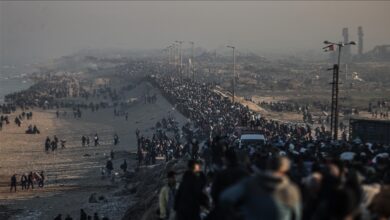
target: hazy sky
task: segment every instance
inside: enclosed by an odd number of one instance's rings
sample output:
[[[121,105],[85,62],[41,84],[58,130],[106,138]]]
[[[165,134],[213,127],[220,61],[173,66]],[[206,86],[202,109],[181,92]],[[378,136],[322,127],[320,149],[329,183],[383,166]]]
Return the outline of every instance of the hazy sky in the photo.
[[[190,2],[166,1],[149,2],[126,1],[110,2],[97,1],[46,2],[28,1],[6,2],[0,1],[0,61],[4,64],[17,62],[33,62],[69,54],[83,48],[122,48],[127,49],[138,48],[164,48],[175,40],[182,40],[195,41],[196,45],[212,49],[223,46],[229,43],[236,45],[238,49],[247,49],[268,52],[284,52],[288,53],[306,50],[316,50],[321,51],[322,43],[325,39],[337,41],[342,39],[341,31],[342,27],[350,27],[350,40],[357,40],[357,27],[362,24],[365,35],[365,51],[372,49],[377,44],[390,44],[390,1],[342,1],[338,2],[324,1],[289,1],[283,2],[251,1],[247,2],[217,1],[213,2],[201,1]]]

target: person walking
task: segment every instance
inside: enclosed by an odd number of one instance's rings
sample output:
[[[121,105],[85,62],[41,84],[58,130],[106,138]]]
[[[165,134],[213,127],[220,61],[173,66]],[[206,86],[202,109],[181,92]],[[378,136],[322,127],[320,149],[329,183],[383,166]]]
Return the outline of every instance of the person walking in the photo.
[[[109,159],[106,164],[106,168],[108,173],[108,176],[111,176],[111,173],[113,169],[113,164],[111,160],[112,159]]]
[[[301,219],[301,200],[299,190],[297,186],[289,180],[287,173],[290,168],[290,160],[286,157],[276,157],[270,159],[264,172],[261,171],[254,176],[248,177],[228,188],[220,195],[219,202],[221,209],[219,215],[223,219],[229,216],[246,216],[246,219]]]
[[[99,138],[97,132],[94,137],[94,146],[97,147],[95,146],[99,145]]]
[[[81,137],[82,147],[85,147],[86,141],[86,137],[84,135]]]
[[[21,182],[22,190],[27,189],[27,182],[28,182],[26,174],[23,174],[21,177]]]
[[[114,146],[116,146],[119,142],[119,136],[116,134],[114,134]]]
[[[27,189],[31,188],[30,187],[30,185],[32,189],[34,189],[33,176],[32,172],[30,172],[28,176]]]
[[[87,220],[87,216],[86,212],[82,209],[80,209],[80,220]]]
[[[44,171],[41,171],[40,174],[40,178],[38,183],[38,187],[43,188],[44,186],[44,179],[45,181]]]
[[[95,220],[99,220],[99,217],[97,213],[95,211],[93,219]]]
[[[159,204],[160,216],[159,216],[161,220],[171,219],[173,220],[175,216],[174,215],[174,202],[176,191],[176,177],[175,179],[176,174],[174,171],[170,171],[167,175],[168,180],[166,185],[161,188],[159,195]]]
[[[120,167],[123,171],[125,173],[127,170],[127,162],[125,158],[124,160]]]
[[[200,216],[201,206],[207,207],[207,204],[203,204],[207,199],[207,195],[204,194],[203,190],[206,184],[206,178],[201,169],[200,162],[193,160],[188,161],[188,169],[183,175],[179,188],[175,197],[174,205],[174,209],[176,212],[176,220],[201,220]]]
[[[17,181],[16,178],[16,174],[14,174],[11,178],[11,186],[10,191],[11,193],[13,188],[15,193],[16,191],[16,185]]]

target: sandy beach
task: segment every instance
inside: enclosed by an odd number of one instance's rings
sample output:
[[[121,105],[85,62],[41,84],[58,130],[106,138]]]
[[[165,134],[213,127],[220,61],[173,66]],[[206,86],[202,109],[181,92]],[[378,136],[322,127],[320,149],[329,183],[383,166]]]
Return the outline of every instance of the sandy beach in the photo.
[[[144,82],[126,94],[126,98],[141,98],[146,91],[157,94],[157,102],[153,104],[146,104],[139,102],[128,109],[129,115],[127,122],[124,117],[114,117],[113,108],[101,109],[95,113],[85,109],[81,119],[74,119],[72,113],[64,117],[56,118],[55,110],[43,110],[33,109],[33,120],[25,120],[20,127],[13,123],[14,116],[20,114],[20,110],[11,115],[11,123],[3,128],[0,134],[0,204],[5,205],[0,207],[0,219],[53,219],[59,212],[65,217],[67,213],[74,217],[78,218],[81,207],[90,215],[97,211],[101,216],[107,216],[111,219],[120,219],[131,202],[131,196],[126,196],[120,193],[126,186],[121,180],[120,176],[123,172],[118,168],[125,158],[128,164],[128,170],[133,170],[135,166],[136,137],[135,133],[136,127],[145,135],[151,135],[156,122],[167,116],[169,111],[181,124],[187,120],[171,106],[161,95],[158,90],[154,88],[149,84]],[[20,174],[43,170],[46,175],[46,184],[44,188],[34,188],[34,190],[22,191],[20,185],[16,193],[9,193],[9,186],[10,178],[15,172],[19,183]],[[111,150],[114,150],[114,171],[119,174],[114,183],[107,179],[101,179],[100,167],[104,167]],[[44,149],[44,141],[48,135],[51,139],[53,135],[66,140],[66,148],[47,153]],[[81,147],[81,135],[87,135],[92,139],[95,132],[99,135],[100,145],[96,147],[91,146]],[[104,196],[106,202],[88,203],[88,198],[93,193]],[[42,133],[34,135],[24,133],[29,124],[35,124]],[[117,132],[121,143],[114,147],[113,142],[113,136]],[[71,109],[60,109],[60,113],[65,110],[71,113]],[[6,216],[11,213],[15,213],[11,216]]]

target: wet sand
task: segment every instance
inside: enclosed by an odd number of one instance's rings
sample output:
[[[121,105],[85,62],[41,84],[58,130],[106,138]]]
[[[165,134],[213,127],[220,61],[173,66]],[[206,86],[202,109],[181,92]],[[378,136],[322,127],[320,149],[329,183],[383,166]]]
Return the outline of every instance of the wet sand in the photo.
[[[58,213],[69,214],[75,219],[79,218],[80,208],[84,208],[90,216],[96,211],[113,219],[120,219],[126,209],[132,201],[131,196],[120,195],[125,184],[118,177],[113,185],[108,179],[101,179],[100,168],[104,166],[111,149],[115,151],[114,164],[114,172],[123,173],[119,168],[125,158],[128,163],[128,170],[132,170],[135,166],[136,139],[135,131],[138,127],[143,134],[151,135],[156,122],[167,116],[169,110],[182,125],[186,120],[178,111],[172,111],[172,106],[159,94],[158,90],[152,87],[147,83],[142,83],[126,94],[127,98],[141,97],[145,92],[156,93],[158,98],[155,104],[138,103],[128,109],[129,115],[128,122],[124,117],[114,117],[114,108],[102,109],[93,113],[89,110],[83,110],[82,119],[75,119],[68,108],[66,117],[57,119],[54,110],[33,110],[33,119],[24,121],[20,128],[12,122],[15,116],[11,116],[11,123],[3,128],[0,134],[0,204],[4,204],[12,210],[18,210],[18,214],[13,216],[9,219],[53,219]],[[9,193],[9,184],[10,178],[13,173],[19,174],[43,170],[46,174],[46,180],[47,186],[41,189],[36,189],[22,192],[19,185],[17,193]],[[47,136],[53,137],[53,135],[66,140],[66,148],[54,152],[44,153],[44,142]],[[95,192],[106,197],[107,202],[93,203],[88,203],[88,197]],[[28,124],[36,124],[42,134],[36,135],[24,134]],[[81,135],[89,135],[91,142],[90,147],[81,147]],[[94,133],[98,133],[100,140],[100,146],[92,147]],[[119,135],[120,141],[119,145],[113,147],[113,136],[115,132]],[[20,180],[20,174],[16,179]]]

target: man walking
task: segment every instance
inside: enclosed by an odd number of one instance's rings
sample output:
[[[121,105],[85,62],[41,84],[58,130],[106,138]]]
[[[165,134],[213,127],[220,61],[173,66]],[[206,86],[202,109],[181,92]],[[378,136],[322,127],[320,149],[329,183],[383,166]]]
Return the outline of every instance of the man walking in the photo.
[[[41,170],[40,177],[38,184],[39,187],[42,188],[44,187],[44,181],[45,179],[43,170],[42,172]]]
[[[33,175],[31,171],[28,176],[27,189],[29,189],[30,188],[30,184],[32,189],[34,189],[33,179]]]
[[[10,191],[11,193],[13,188],[14,188],[14,192],[16,192],[16,182],[17,182],[16,178],[16,174],[14,174],[11,178],[11,186]]]
[[[119,142],[119,138],[117,134],[115,134],[114,137],[114,145],[116,146]]]
[[[168,181],[166,185],[161,188],[159,195],[159,201],[160,219],[174,219],[174,209],[173,211],[174,206],[174,202],[176,191],[176,181],[175,177],[176,173],[174,171],[170,171],[167,175]]]
[[[21,182],[22,190],[27,189],[27,182],[28,182],[26,174],[23,174],[21,178]]]
[[[204,194],[203,189],[206,184],[206,178],[201,169],[200,162],[193,160],[188,161],[188,169],[183,175],[181,183],[175,197],[174,206],[176,213],[176,220],[200,220],[200,213],[202,205],[207,207],[207,204],[204,204],[207,195]]]
[[[97,132],[94,137],[94,146],[97,147],[95,146],[99,145],[99,138]]]
[[[111,173],[113,169],[113,164],[111,160],[112,159],[109,159],[106,164],[106,168],[109,176],[111,176]]]

